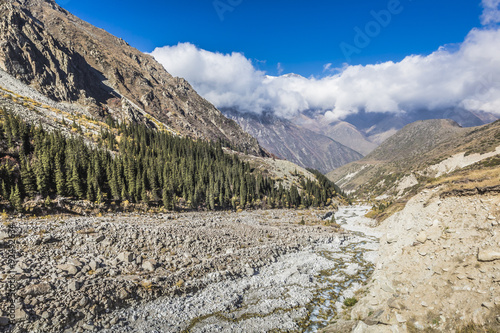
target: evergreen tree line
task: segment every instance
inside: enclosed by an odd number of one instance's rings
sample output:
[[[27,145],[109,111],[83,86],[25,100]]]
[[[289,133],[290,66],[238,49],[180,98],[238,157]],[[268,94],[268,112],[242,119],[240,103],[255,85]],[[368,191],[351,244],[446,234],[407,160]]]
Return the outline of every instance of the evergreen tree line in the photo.
[[[224,153],[221,142],[213,143],[177,137],[165,132],[154,131],[141,124],[117,124],[112,119],[107,120],[110,130],[102,130],[98,147],[93,147],[85,143],[80,136],[67,137],[56,131],[47,132],[40,126],[31,126],[17,117],[3,110],[0,119],[0,142],[3,146],[0,167],[0,195],[18,211],[22,211],[22,203],[26,198],[60,196],[87,200],[98,203],[114,201],[121,202],[125,201],[165,207],[170,210],[179,208],[200,209],[229,209],[257,207],[273,208],[321,206],[340,191],[322,175],[319,182],[302,179],[299,190],[296,185],[287,190],[278,182],[252,169],[249,164],[242,161],[235,155]]]

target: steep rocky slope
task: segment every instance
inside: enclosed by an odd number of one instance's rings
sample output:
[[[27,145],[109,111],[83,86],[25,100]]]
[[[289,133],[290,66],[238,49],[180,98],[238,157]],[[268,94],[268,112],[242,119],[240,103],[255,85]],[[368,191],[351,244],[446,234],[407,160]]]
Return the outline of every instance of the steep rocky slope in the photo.
[[[500,121],[478,127],[462,128],[452,120],[427,120],[413,123],[405,127],[360,161],[354,162],[335,170],[328,174],[329,178],[337,183],[346,190],[354,192],[362,197],[368,198],[396,196],[400,197],[418,185],[423,184],[437,176],[471,164],[496,154],[496,149],[500,144]],[[456,163],[450,163],[451,158]]]
[[[8,0],[0,3],[0,68],[54,100],[60,102],[71,102],[85,107],[93,117],[104,119],[108,114],[119,120],[146,121],[146,115],[155,119],[151,125],[159,121],[180,134],[196,138],[224,141],[239,149],[255,154],[264,154],[256,140],[246,133],[233,121],[227,119],[211,104],[199,96],[184,79],[172,77],[164,68],[151,57],[131,47],[124,41],[77,18],[60,7],[52,0]]]
[[[303,167],[313,168],[325,173],[350,162],[358,160],[363,156],[355,151],[326,136],[296,125],[290,121],[268,113],[260,115],[248,113],[240,113],[236,111],[228,109],[222,109],[223,113],[228,117],[238,122],[243,129],[258,139],[259,143],[267,150],[281,158],[284,158],[297,164]]]
[[[292,120],[292,122],[297,125],[323,135],[328,137],[348,147],[365,156],[375,149],[378,144],[370,141],[363,133],[352,124],[342,121],[328,121],[324,116],[320,115],[310,117],[305,114],[302,114]]]

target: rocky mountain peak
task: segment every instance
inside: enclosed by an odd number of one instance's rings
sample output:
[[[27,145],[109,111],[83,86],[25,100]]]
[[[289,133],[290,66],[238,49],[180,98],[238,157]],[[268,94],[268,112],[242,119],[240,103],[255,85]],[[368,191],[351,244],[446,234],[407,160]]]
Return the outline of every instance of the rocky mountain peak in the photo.
[[[198,95],[188,82],[183,79],[173,77],[153,58],[128,45],[125,41],[87,23],[74,16],[63,9],[52,0],[17,0],[0,3],[0,9],[3,15],[0,19],[0,68],[21,81],[56,101],[69,102],[85,106],[94,117],[103,118],[111,116],[119,120],[133,121],[140,118],[145,121],[151,117],[179,133],[196,139],[221,140],[236,148],[257,155],[265,154],[256,140],[246,133],[233,121],[226,118],[210,103]]]

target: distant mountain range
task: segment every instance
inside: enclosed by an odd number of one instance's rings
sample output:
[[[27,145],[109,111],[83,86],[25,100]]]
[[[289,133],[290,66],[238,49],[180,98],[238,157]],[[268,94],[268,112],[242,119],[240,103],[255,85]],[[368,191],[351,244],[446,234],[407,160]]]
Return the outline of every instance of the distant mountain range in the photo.
[[[496,116],[486,113],[475,113],[460,109],[451,109],[436,111],[426,111],[410,112],[399,114],[362,112],[342,120],[329,121],[321,112],[312,110],[301,113],[291,119],[287,119],[277,116],[271,111],[260,114],[249,112],[239,112],[235,109],[226,108],[221,111],[229,118],[239,123],[242,128],[256,138],[265,149],[281,158],[287,159],[304,167],[310,167],[326,173],[346,164],[357,160],[369,154],[379,145],[396,133],[405,126],[416,121],[431,119],[450,119],[463,127],[479,126],[496,120]]]
[[[313,168],[325,173],[350,162],[358,160],[363,157],[361,154],[325,135],[296,124],[289,120],[278,117],[271,113],[265,113],[260,115],[253,113],[240,113],[234,110],[228,109],[222,109],[222,112],[229,118],[234,120],[247,132],[254,136],[265,149],[281,158],[291,161],[301,166]]]

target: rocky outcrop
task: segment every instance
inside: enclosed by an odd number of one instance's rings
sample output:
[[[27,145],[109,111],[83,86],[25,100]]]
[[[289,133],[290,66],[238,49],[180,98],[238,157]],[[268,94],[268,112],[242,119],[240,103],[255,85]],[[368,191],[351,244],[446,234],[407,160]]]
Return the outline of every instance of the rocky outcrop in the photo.
[[[110,115],[119,120],[138,120],[140,113],[145,113],[162,122],[180,134],[214,141],[221,140],[239,149],[258,155],[264,154],[256,140],[246,133],[233,121],[226,118],[210,103],[198,95],[185,79],[172,77],[163,67],[151,57],[131,47],[124,41],[75,17],[60,7],[53,0],[10,0],[0,3],[0,68],[54,100],[71,102],[86,106],[94,116],[103,118]],[[142,121],[147,121],[147,117],[142,117]],[[154,126],[154,121],[149,123]]]

